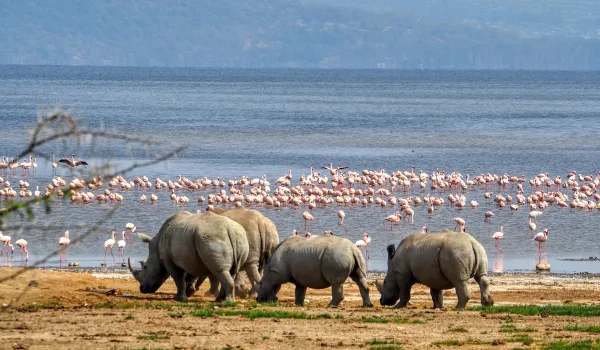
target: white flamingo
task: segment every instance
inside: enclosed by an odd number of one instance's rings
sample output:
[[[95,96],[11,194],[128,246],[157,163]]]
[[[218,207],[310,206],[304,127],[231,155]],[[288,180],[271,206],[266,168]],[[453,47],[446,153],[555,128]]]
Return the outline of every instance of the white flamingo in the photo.
[[[25,260],[27,261],[28,259],[28,252],[27,248],[28,242],[24,239],[18,239],[15,244],[19,247],[19,253],[22,259],[23,250],[25,252],[26,256]]]
[[[339,225],[343,225],[344,217],[345,219],[345,214],[343,210],[339,210],[337,214],[339,219],[338,223]]]
[[[126,246],[125,235],[125,231],[122,231],[122,239],[117,242],[118,250],[119,248],[118,254],[123,260],[124,263],[124,250]]]
[[[105,264],[106,262],[106,254],[108,249],[110,248],[111,252],[111,256],[113,257],[113,263],[115,259],[114,257],[113,250],[114,249],[112,249],[115,243],[115,231],[112,231],[111,234],[111,238],[105,241],[104,244],[105,251],[104,260]]]
[[[11,243],[11,237],[2,234],[2,231],[0,231],[0,242],[4,243],[3,244],[3,251],[8,257],[8,248],[6,247],[10,247],[11,249],[11,255],[14,251],[14,247]]]
[[[500,229],[500,231],[496,232],[492,235],[492,237],[495,241],[495,248],[496,248],[501,252],[503,252],[501,248],[499,246],[499,241],[504,238],[503,226],[501,226]]]
[[[355,246],[359,248],[360,249],[364,247],[365,249],[366,257],[367,261],[369,259],[368,246],[370,245],[371,241],[371,239],[367,233],[364,233],[362,239],[355,242]]]
[[[59,252],[59,256],[61,264],[63,259],[63,254],[68,254],[67,250],[70,244],[69,234],[69,230],[65,231],[64,236],[59,238],[59,246],[58,248]]]

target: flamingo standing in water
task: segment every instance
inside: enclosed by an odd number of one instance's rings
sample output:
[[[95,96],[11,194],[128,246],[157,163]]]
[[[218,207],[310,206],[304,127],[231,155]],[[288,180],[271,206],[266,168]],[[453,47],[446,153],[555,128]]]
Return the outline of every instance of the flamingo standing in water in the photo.
[[[359,248],[360,249],[364,247],[365,249],[366,257],[367,261],[369,259],[368,246],[370,245],[371,241],[371,240],[370,236],[366,233],[364,233],[362,239],[359,240],[355,242],[355,246]]]
[[[122,231],[122,239],[117,242],[118,248],[118,254],[120,258],[121,256],[123,263],[124,261],[124,250],[126,246],[125,233],[125,231]]]
[[[112,249],[115,243],[115,231],[112,231],[111,234],[111,238],[105,241],[104,244],[105,252],[104,259],[105,265],[106,263],[106,254],[108,249],[110,248],[111,252],[111,256],[113,257],[113,263],[115,260],[113,252],[113,249]]]
[[[3,251],[8,257],[8,248],[6,247],[10,247],[11,249],[11,255],[14,251],[14,247],[11,243],[11,237],[2,234],[2,231],[0,231],[0,242],[4,243],[3,244]]]
[[[531,231],[531,238],[535,237],[534,236],[534,231],[535,231],[537,226],[536,223],[533,222],[531,218],[529,218],[528,223],[529,223],[529,227]]]
[[[315,219],[314,218],[308,211],[306,211],[302,214],[304,221],[305,219],[305,228],[311,229],[310,228],[310,221]]]
[[[425,226],[423,226],[421,230],[421,233],[426,233],[428,232],[428,228]]]
[[[393,228],[394,223],[399,223],[401,220],[401,214],[398,212],[393,213],[395,214],[390,215],[383,220],[391,223],[390,230],[394,229]],[[385,226],[385,223],[384,224]]]
[[[312,237],[312,234],[310,232],[306,232],[305,235],[306,238],[308,238]]]
[[[27,248],[28,242],[24,239],[18,239],[15,244],[19,247],[19,253],[22,259],[23,250],[25,252],[26,256],[25,260],[27,261],[28,259],[28,252]]]
[[[537,224],[537,220],[539,216],[543,215],[543,213],[542,211],[538,211],[534,210],[529,213],[529,218],[533,218]]]
[[[53,177],[56,171],[56,169],[58,165],[57,161],[56,163],[55,155],[53,153],[52,160],[53,175]]]
[[[491,219],[494,215],[495,214],[491,211],[486,211],[484,215],[484,222],[487,222],[491,220]]]
[[[298,233],[296,229],[294,229],[291,234],[291,236],[298,236]]]
[[[125,226],[126,230],[130,231],[130,233],[128,241],[130,244],[133,240],[132,232],[133,233],[138,228],[132,223],[127,223]],[[127,236],[126,237],[127,239]]]
[[[454,220],[456,223],[455,228],[454,226],[454,231],[459,232],[457,231],[457,227],[460,228],[464,227],[466,223],[465,224],[465,220],[459,217],[455,217],[457,218],[453,218],[453,222]]]
[[[503,252],[501,248],[499,246],[499,241],[504,238],[503,226],[501,226],[500,229],[500,231],[496,232],[492,235],[492,237],[495,241],[495,248],[499,250],[501,252]]]
[[[343,225],[343,221],[345,217],[345,214],[343,210],[339,210],[337,214],[339,219],[338,223],[339,225]]]
[[[66,230],[64,236],[59,238],[59,248],[58,246],[60,263],[62,264],[63,256],[63,254],[68,254],[67,250],[70,244],[69,233],[69,232],[70,231]]]

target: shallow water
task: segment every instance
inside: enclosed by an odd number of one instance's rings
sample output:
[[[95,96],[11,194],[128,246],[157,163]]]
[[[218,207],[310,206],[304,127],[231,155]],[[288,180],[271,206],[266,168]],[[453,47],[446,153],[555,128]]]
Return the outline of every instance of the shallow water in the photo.
[[[128,178],[138,175],[175,180],[178,174],[194,179],[219,176],[224,179],[246,175],[252,178],[266,175],[272,183],[291,168],[296,184],[300,175],[330,163],[349,166],[351,170],[410,170],[410,166],[429,173],[437,169],[471,174],[492,173],[532,176],[547,171],[551,178],[575,170],[583,174],[596,174],[600,168],[600,124],[595,121],[600,114],[600,73],[558,72],[297,70],[256,70],[0,66],[0,117],[5,131],[0,139],[0,155],[12,156],[24,148],[29,136],[26,131],[35,124],[39,107],[63,106],[80,116],[85,124],[167,141],[169,146],[186,145],[188,149],[170,162],[134,171]],[[491,271],[497,259],[491,235],[504,225],[502,271],[533,271],[538,257],[527,226],[527,207],[512,213],[508,208],[500,210],[484,200],[481,188],[466,194],[467,202],[473,199],[481,204],[480,208],[457,210],[446,205],[429,219],[424,205],[416,208],[414,225],[403,224],[391,231],[382,220],[396,210],[391,207],[345,207],[346,225],[337,226],[337,206],[315,210],[311,231],[319,234],[328,229],[355,242],[367,231],[372,235],[370,269],[385,270],[386,245],[398,243],[403,237],[425,225],[432,231],[454,227],[452,217],[461,216],[467,221],[468,231],[486,247]],[[546,227],[550,232],[546,250],[553,272],[600,272],[600,262],[567,262],[557,259],[599,256],[600,214],[561,209],[551,205],[540,219],[537,232]],[[14,216],[4,234],[29,240],[31,265],[57,246],[58,237],[68,228],[72,241],[109,211],[113,205],[70,205],[67,200],[57,203],[48,216],[38,207],[35,224],[26,224],[22,232],[14,228],[21,220]],[[70,247],[68,259],[84,266],[99,266],[103,258],[103,244],[112,229],[122,232],[126,222],[135,222],[141,232],[155,233],[166,218],[179,209],[168,201],[168,191],[160,192],[157,206],[139,205],[140,190],[124,194],[125,202],[114,217],[102,221],[101,231]],[[148,156],[141,151],[108,144],[93,147],[66,141],[43,149],[60,157],[72,154],[96,162],[108,159],[122,165]],[[303,231],[302,208],[258,209],[274,221],[283,239],[294,229]],[[41,161],[36,174],[26,178],[34,188],[48,183],[53,171],[47,162]],[[126,247],[126,255],[138,260],[145,258],[145,247],[136,240]],[[204,209],[195,203],[198,193],[188,193],[192,203],[185,210]],[[490,209],[496,214],[490,223],[483,223],[483,213]],[[515,195],[516,189],[491,188],[491,192]],[[415,189],[394,194],[398,197],[423,194]],[[70,170],[60,167],[58,175],[69,178]],[[55,266],[59,260],[53,259],[44,265]],[[22,176],[8,177],[15,184]],[[20,258],[14,252],[13,265]]]

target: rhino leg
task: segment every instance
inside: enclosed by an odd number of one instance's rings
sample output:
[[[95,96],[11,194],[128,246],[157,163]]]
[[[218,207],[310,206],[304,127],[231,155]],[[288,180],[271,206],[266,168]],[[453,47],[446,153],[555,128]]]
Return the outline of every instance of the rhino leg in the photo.
[[[437,308],[443,308],[443,295],[441,290],[438,290],[430,289],[430,293],[434,304],[434,309]]]
[[[367,281],[364,275],[361,274],[360,276],[350,276],[352,279],[358,286],[363,302],[363,307],[372,307],[373,305],[370,299],[369,294],[369,289]]]
[[[400,294],[399,302],[395,305],[394,309],[395,308],[404,308],[409,303],[411,295],[411,290],[412,284],[409,283],[399,284]]]
[[[177,267],[169,261],[164,261],[164,264],[169,275],[171,276],[175,283],[177,288],[177,293],[173,299],[180,302],[187,302],[186,289],[187,284],[186,281],[186,274],[184,270]]]
[[[252,298],[256,297],[257,293],[258,286],[260,282],[261,278],[261,275],[259,271],[258,266],[254,264],[250,264],[249,266],[246,266],[245,271],[248,276],[248,278],[252,287],[248,294],[248,296]]]
[[[489,288],[490,284],[489,280],[487,276],[483,276],[479,277],[475,276],[475,281],[479,284],[480,288],[481,296],[481,304],[484,306],[490,306],[494,304],[494,301],[490,292]]]
[[[467,281],[463,281],[459,284],[455,286],[456,292],[458,298],[458,302],[456,308],[457,310],[461,310],[464,309],[470,299],[470,293],[468,289]]]
[[[186,286],[186,295],[188,298],[194,295],[197,290],[195,287],[195,283],[197,283],[197,278],[191,275],[187,274],[186,274],[185,278]]]
[[[219,293],[219,283],[218,279],[214,276],[209,274],[208,278],[210,283],[210,288],[205,294],[205,296],[213,296],[217,297]],[[196,285],[196,289],[197,291],[204,280],[204,278],[201,282],[199,279]]]
[[[307,287],[303,286],[297,284],[295,290],[295,304],[298,306],[304,306],[304,302],[307,289]]]
[[[243,273],[242,274],[241,271],[236,274],[234,281],[236,298],[237,297],[244,298],[248,296],[249,292],[248,288],[247,287]]]
[[[234,290],[234,280],[231,275],[228,271],[218,271],[215,276],[221,284],[221,288],[216,300],[219,301],[224,301],[233,302],[235,301]]]
[[[329,306],[333,307],[337,307],[342,300],[344,299],[343,288],[343,283],[338,283],[340,284],[333,284],[332,287],[332,299],[330,303],[329,302]]]

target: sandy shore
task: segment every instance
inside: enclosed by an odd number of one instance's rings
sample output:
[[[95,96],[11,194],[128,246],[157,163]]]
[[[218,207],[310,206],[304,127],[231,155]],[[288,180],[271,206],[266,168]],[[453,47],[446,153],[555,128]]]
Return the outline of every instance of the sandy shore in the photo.
[[[597,339],[598,335],[563,330],[566,325],[600,325],[600,318],[564,316],[488,314],[475,311],[458,312],[451,309],[456,303],[454,291],[444,292],[447,310],[433,310],[428,290],[419,284],[412,289],[412,307],[400,310],[380,307],[374,285],[370,291],[375,308],[362,309],[358,290],[354,284],[346,283],[344,304],[338,308],[327,308],[331,290],[309,290],[307,294],[308,304],[304,307],[293,306],[293,286],[288,284],[279,292],[280,306],[261,306],[248,299],[239,299],[236,307],[214,306],[212,297],[204,297],[205,285],[185,306],[172,301],[175,288],[170,279],[156,294],[140,295],[137,281],[121,273],[78,273],[43,270],[29,270],[16,278],[0,284],[0,302],[4,306],[0,316],[0,348],[15,349],[142,349],[221,349],[225,348],[274,349],[296,346],[306,349],[330,347],[341,348],[370,348],[374,339],[397,344],[388,348],[412,349],[449,347],[455,342],[471,348],[488,348],[493,344],[496,349],[539,348],[551,341],[587,339]],[[492,292],[497,305],[526,304],[600,304],[600,277],[533,275],[504,275],[492,277]],[[251,319],[245,316],[214,315],[201,318],[190,314],[195,310],[248,310],[257,308],[272,311],[302,312],[308,315],[332,318],[292,319],[274,317]],[[508,322],[520,329],[530,328],[530,332],[517,334],[530,338],[517,337],[502,326]],[[476,284],[472,283],[471,307],[479,304],[479,292]],[[112,296],[89,292],[86,288],[115,289]],[[17,269],[1,268],[0,279],[14,273]],[[389,320],[383,323],[363,321],[374,317]],[[370,275],[372,282],[382,275]],[[28,287],[33,279],[38,286]]]

